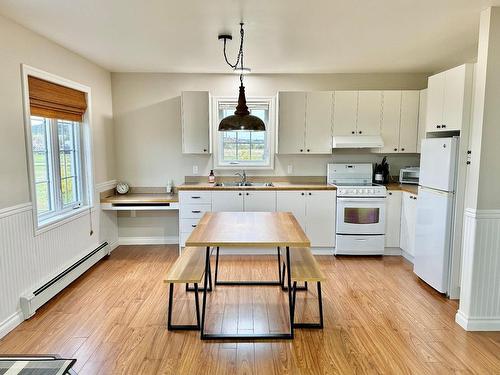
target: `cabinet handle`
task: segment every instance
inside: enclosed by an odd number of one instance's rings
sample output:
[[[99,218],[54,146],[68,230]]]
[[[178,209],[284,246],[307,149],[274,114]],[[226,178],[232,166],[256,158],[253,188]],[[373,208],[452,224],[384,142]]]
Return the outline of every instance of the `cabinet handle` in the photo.
[[[399,149],[395,148],[394,147],[394,151],[397,151]]]
[[[303,152],[303,149],[300,149],[300,152]]]
[[[207,152],[207,149],[203,149],[203,152]]]
[[[446,124],[445,126],[444,124],[440,127],[445,128],[446,128]]]
[[[405,148],[402,148],[401,151],[405,151]]]
[[[194,228],[198,226],[194,224],[190,225]]]
[[[192,213],[201,213],[201,211],[199,210],[192,210]]]
[[[441,125],[437,125],[436,128],[440,129],[441,127]]]
[[[360,134],[362,134],[362,131],[357,132]]]
[[[249,196],[249,193],[247,191],[246,195]]]
[[[352,134],[355,134],[355,131],[352,131]]]
[[[308,195],[311,196],[313,194],[309,192]]]
[[[192,199],[199,199],[202,197],[198,196],[191,196]]]
[[[466,164],[469,165],[471,164],[471,161],[467,161]]]
[[[300,194],[303,196],[306,194],[303,192]]]
[[[238,193],[239,196],[242,196],[242,193]]]
[[[388,195],[392,195],[392,192],[388,192]]]
[[[310,149],[307,149],[307,152],[310,152]]]

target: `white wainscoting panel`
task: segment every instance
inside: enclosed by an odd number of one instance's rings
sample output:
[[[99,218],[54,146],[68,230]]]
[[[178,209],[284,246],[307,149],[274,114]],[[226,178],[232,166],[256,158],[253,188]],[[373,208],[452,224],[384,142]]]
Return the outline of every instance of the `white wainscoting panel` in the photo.
[[[462,276],[460,302],[459,310],[455,320],[466,330],[500,330],[500,210],[474,210],[468,209],[465,211],[462,266]]]
[[[19,301],[22,294],[32,289],[39,287],[103,242],[107,241],[112,249],[118,245],[118,239],[115,213],[102,212],[98,207],[85,215],[78,215],[75,219],[35,236],[34,231],[32,207],[31,202],[13,207],[0,210],[0,339],[19,323],[20,311]],[[92,218],[93,235],[90,235],[91,223]]]

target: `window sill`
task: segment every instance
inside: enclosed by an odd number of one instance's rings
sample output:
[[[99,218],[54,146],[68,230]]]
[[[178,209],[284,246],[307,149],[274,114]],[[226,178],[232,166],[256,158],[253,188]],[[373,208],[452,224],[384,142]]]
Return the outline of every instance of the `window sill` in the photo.
[[[42,234],[84,216],[88,214],[89,208],[93,211],[92,207],[87,205],[61,214],[47,219],[42,221],[35,224],[35,236]]]

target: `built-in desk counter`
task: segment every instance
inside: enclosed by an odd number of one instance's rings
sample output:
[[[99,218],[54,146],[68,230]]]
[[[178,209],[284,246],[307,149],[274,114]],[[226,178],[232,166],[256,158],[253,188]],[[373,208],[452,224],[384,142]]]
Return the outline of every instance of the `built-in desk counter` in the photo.
[[[135,193],[131,192],[123,195],[117,194],[101,197],[101,208],[104,210],[120,211],[159,210],[179,210],[178,198],[178,194],[156,193]]]

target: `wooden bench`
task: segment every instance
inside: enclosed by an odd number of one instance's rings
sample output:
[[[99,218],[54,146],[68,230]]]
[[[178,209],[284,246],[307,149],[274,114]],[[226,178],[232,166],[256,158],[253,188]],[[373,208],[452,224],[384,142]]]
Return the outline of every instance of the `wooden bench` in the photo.
[[[291,261],[291,268],[292,290],[293,296],[292,301],[293,317],[295,312],[297,286],[297,282],[316,282],[317,286],[319,310],[319,323],[294,323],[294,328],[323,328],[323,311],[322,306],[321,283],[326,279],[311,251],[310,248],[292,248],[290,253]]]
[[[198,247],[185,247],[181,255],[172,266],[169,270],[164,282],[169,284],[168,320],[167,325],[168,330],[200,330],[200,313],[199,311],[198,284],[202,282],[205,271],[205,249]],[[186,290],[189,290],[188,287],[190,283],[194,283],[196,318],[197,323],[194,325],[173,325],[172,322],[173,298],[174,292],[174,284],[186,284]],[[211,277],[209,272],[210,285],[211,283]]]

